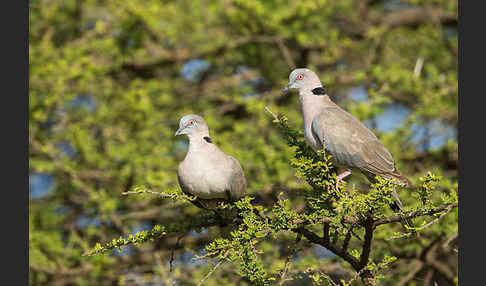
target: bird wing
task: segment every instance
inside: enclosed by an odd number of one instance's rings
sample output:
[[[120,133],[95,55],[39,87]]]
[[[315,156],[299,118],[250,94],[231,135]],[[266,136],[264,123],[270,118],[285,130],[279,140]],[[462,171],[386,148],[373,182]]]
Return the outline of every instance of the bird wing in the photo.
[[[351,167],[356,167],[375,174],[383,175],[395,172],[395,164],[392,156],[371,130],[368,129],[364,124],[340,107],[326,107],[312,120],[312,133],[320,142],[324,142],[325,149],[333,156],[338,163]]]
[[[232,162],[231,166],[232,172],[231,178],[230,181],[230,192],[231,198],[229,199],[238,199],[246,195],[246,190],[247,184],[245,176],[242,168],[239,162],[234,157],[230,156],[229,157]]]

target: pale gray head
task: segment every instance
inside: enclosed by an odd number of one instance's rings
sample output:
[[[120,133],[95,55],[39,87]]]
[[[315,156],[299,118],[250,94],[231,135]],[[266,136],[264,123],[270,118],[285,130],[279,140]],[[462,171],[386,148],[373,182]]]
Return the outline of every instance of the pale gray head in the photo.
[[[174,136],[185,134],[190,138],[198,135],[202,137],[209,136],[209,129],[205,121],[201,116],[194,114],[190,114],[182,117],[179,122],[179,129],[175,132]]]
[[[311,91],[316,88],[322,87],[321,83],[318,76],[311,70],[306,68],[297,68],[292,71],[289,76],[289,82],[287,86],[283,90],[284,93],[291,89],[297,89],[299,92],[304,91]]]

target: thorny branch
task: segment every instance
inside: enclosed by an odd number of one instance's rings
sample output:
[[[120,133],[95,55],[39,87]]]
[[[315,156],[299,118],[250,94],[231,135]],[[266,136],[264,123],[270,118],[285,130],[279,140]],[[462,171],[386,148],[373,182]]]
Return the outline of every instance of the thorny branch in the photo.
[[[344,239],[341,246],[338,242],[337,228],[334,231],[335,237],[331,240],[330,238],[331,218],[327,217],[323,217],[320,221],[323,226],[323,236],[321,237],[310,230],[306,228],[310,221],[299,219],[292,221],[297,226],[288,230],[297,233],[298,237],[302,236],[312,243],[318,244],[326,248],[350,264],[357,274],[351,281],[354,281],[357,277],[361,277],[362,282],[366,285],[377,285],[374,276],[374,272],[367,267],[370,261],[370,256],[372,247],[373,233],[377,226],[387,224],[398,222],[404,219],[430,215],[443,212],[438,218],[416,230],[421,230],[434,224],[454,208],[457,207],[457,203],[453,203],[429,209],[414,211],[384,218],[375,218],[371,213],[364,218],[349,216],[344,216],[341,222],[347,231],[344,235]],[[361,253],[359,259],[347,251],[348,250],[353,233],[353,227],[362,227],[366,230],[362,242]],[[289,271],[291,259],[296,252],[295,247],[286,259],[285,265],[280,274],[279,286],[284,284]],[[176,198],[176,195],[159,193],[148,190],[138,190],[122,193],[125,195],[131,194],[148,193],[169,198]],[[228,254],[227,250],[222,258],[199,283],[200,286],[220,265]],[[262,211],[256,211],[257,216],[266,223],[272,223],[272,219]],[[280,118],[267,107],[265,107],[265,111],[272,115],[276,123],[280,122]],[[217,253],[211,253],[196,259],[201,259],[215,255]],[[219,225],[228,224],[228,222],[215,222],[211,225]],[[435,263],[434,268],[441,269],[441,264]],[[239,223],[241,219],[236,219],[229,223]],[[405,237],[410,235],[408,233],[399,237]],[[349,227],[344,225],[349,223]]]
[[[351,239],[352,231],[351,227],[347,230],[342,246],[338,245],[337,241],[330,241],[329,235],[330,225],[329,226],[330,218],[324,217],[321,221],[323,224],[323,238],[318,235],[304,227],[310,222],[302,220],[293,222],[299,226],[291,231],[303,236],[312,243],[318,244],[326,248],[349,263],[355,270],[362,280],[365,285],[376,285],[373,272],[366,269],[367,264],[368,266],[374,229],[379,225],[397,222],[401,219],[399,216],[391,216],[387,218],[375,220],[371,215],[364,220],[352,217],[348,217],[343,220],[343,223],[349,223],[355,226],[361,226],[365,228],[365,234],[361,254],[359,259],[350,254],[347,250]],[[420,216],[429,215],[445,211],[436,220],[421,228],[419,230],[431,225],[451,211],[454,207],[458,207],[456,202],[426,211],[416,211],[403,214],[401,218],[412,218]],[[282,285],[287,279],[291,258],[294,254],[295,248],[292,254],[287,257],[285,265],[280,275],[280,280],[279,285]],[[139,191],[125,192],[126,195],[131,194],[148,193],[170,198],[175,198],[170,194],[166,194],[155,192],[148,190],[141,190]],[[209,278],[209,277],[222,263],[227,254],[226,252],[223,257],[211,270],[203,279],[199,284],[200,285]],[[263,220],[271,223],[271,218],[261,211],[257,215]],[[202,259],[216,255],[215,253],[208,253],[207,255],[195,258]],[[217,226],[222,224],[219,222],[212,222],[207,226]],[[441,269],[439,264],[435,263],[433,268]],[[238,223],[237,219],[232,223]]]

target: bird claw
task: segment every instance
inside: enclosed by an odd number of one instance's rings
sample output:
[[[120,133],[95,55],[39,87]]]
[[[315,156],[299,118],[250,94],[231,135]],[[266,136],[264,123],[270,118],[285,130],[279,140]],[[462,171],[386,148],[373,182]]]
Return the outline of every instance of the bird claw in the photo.
[[[347,170],[346,171],[338,175],[337,178],[335,188],[336,191],[338,191],[338,187],[341,180],[343,180],[343,179],[351,174],[351,171]]]

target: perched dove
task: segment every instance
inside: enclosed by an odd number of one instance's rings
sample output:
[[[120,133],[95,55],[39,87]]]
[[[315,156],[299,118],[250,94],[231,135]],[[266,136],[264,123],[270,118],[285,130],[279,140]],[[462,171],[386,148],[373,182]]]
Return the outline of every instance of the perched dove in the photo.
[[[397,170],[393,157],[372,131],[357,119],[334,103],[326,93],[317,75],[311,70],[304,68],[293,69],[289,77],[289,84],[284,88],[284,92],[290,89],[297,89],[299,93],[299,99],[301,103],[304,125],[304,135],[307,141],[314,151],[321,150],[324,145],[326,153],[331,154],[337,166],[348,169],[337,176],[336,189],[343,178],[351,174],[351,168],[358,168],[374,183],[376,174],[387,179],[397,179],[402,185],[411,186],[411,182]],[[402,205],[395,190],[393,194],[396,200],[395,204],[391,206],[394,211],[402,210]]]
[[[236,200],[246,195],[246,180],[241,166],[237,160],[221,151],[218,147],[213,144],[209,135],[209,129],[204,119],[198,115],[193,114],[186,115],[180,119],[179,127],[174,136],[186,134],[189,139],[189,147],[185,157],[178,167],[178,181],[183,192],[189,195],[196,196],[197,200],[193,202],[197,206],[204,209],[211,209],[215,208],[215,204],[224,201],[231,201]]]

